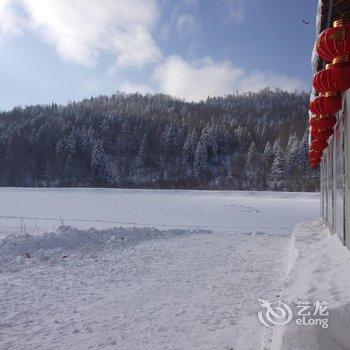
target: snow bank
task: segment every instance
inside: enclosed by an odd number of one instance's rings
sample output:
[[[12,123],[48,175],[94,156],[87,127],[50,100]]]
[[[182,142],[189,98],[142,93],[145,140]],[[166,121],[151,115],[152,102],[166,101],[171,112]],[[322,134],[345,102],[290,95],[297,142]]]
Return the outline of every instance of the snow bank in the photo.
[[[289,273],[284,285],[281,300],[291,306],[294,312],[298,302],[308,301],[313,304],[317,301],[324,301],[328,303],[329,318],[328,316],[329,328],[324,328],[317,326],[300,326],[292,322],[284,327],[279,327],[274,329],[272,350],[345,350],[350,349],[350,253],[341,243],[336,235],[332,236],[321,221],[311,223],[298,225],[292,233],[290,252]]]
[[[184,230],[177,229],[167,230],[159,230],[155,228],[128,228],[118,227],[99,231],[95,229],[82,230],[68,226],[63,226],[58,228],[55,232],[39,236],[27,234],[21,235],[10,235],[0,240],[0,272],[7,266],[16,262],[22,264],[26,259],[43,260],[48,260],[51,258],[65,258],[73,252],[82,251],[91,251],[100,246],[107,245],[111,245],[117,248],[124,248],[128,246],[133,245],[145,240],[177,237],[196,233],[199,234],[208,234],[212,231],[202,229]]]
[[[258,322],[257,313],[260,309],[258,298],[271,300],[280,294],[285,268],[290,235],[262,234],[258,232],[249,234],[223,233],[208,234],[205,230],[173,230],[165,231],[147,228],[117,228],[100,232],[93,230],[83,231],[71,228],[61,228],[58,232],[40,236],[25,235],[8,237],[0,242],[0,296],[0,349],[66,350],[105,349],[129,350],[134,349],[152,350],[175,349],[214,350],[230,349],[243,350],[256,350],[261,348],[263,326]],[[28,251],[32,258],[24,257]]]

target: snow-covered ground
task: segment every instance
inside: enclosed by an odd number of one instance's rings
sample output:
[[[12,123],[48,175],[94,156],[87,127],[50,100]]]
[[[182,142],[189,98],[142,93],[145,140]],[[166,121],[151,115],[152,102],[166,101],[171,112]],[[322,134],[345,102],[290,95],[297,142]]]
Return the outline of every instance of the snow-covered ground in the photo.
[[[272,300],[279,299],[288,264],[289,234],[297,222],[317,219],[319,209],[318,194],[129,190],[88,190],[0,189],[0,224],[3,235],[13,233],[0,241],[0,349],[232,349],[239,350],[260,349],[266,331],[256,318],[260,308],[258,298]],[[94,225],[99,230],[86,228]],[[66,226],[55,230],[62,223]]]
[[[293,321],[283,327],[275,327],[274,332],[272,350],[350,350],[350,254],[348,249],[342,245],[336,234],[332,236],[321,220],[313,222],[300,224],[293,230],[290,248],[288,275],[287,274],[281,295],[281,300],[289,305],[293,310],[294,315]],[[323,312],[329,314],[323,318],[327,321],[328,327],[323,328],[319,325],[310,324],[301,326],[296,324],[295,318],[301,318],[299,314],[302,306],[309,304],[309,309],[304,309],[303,314],[311,313],[311,318],[314,318],[315,306],[319,302],[325,303],[327,309]],[[320,318],[320,314],[316,312],[316,318]]]
[[[228,232],[249,232],[260,231],[270,233],[289,233],[296,224],[302,221],[308,221],[318,216],[319,208],[319,194],[314,194],[258,192],[210,191],[146,190],[97,189],[38,189],[16,188],[0,188],[0,235],[20,232],[35,233],[50,232],[62,225],[84,228],[94,227],[100,229],[116,226],[131,227],[184,228],[208,228],[215,231]]]

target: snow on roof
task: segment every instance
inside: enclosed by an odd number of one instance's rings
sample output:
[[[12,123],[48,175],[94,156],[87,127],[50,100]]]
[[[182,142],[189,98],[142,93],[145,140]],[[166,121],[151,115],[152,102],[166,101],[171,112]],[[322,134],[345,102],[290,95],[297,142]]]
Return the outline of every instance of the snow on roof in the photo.
[[[316,38],[319,34],[321,29],[322,16],[323,0],[319,0],[318,3],[318,7],[316,17]],[[316,39],[315,41],[315,42],[312,54],[311,61],[311,65],[314,72],[316,72],[318,67],[319,62],[319,58],[316,52]]]

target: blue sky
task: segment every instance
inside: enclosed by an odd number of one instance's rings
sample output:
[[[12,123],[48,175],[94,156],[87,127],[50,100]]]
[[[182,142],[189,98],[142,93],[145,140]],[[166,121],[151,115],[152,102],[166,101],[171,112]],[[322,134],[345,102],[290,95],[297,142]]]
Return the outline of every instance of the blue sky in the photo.
[[[162,92],[189,100],[197,101],[208,96],[223,95],[236,92],[255,91],[267,86],[278,87],[288,90],[309,89],[312,75],[310,57],[315,37],[316,0],[127,0],[0,0],[0,109],[6,110],[18,105],[55,102],[64,103],[86,97],[111,94],[117,91]],[[311,23],[304,24],[303,19]]]

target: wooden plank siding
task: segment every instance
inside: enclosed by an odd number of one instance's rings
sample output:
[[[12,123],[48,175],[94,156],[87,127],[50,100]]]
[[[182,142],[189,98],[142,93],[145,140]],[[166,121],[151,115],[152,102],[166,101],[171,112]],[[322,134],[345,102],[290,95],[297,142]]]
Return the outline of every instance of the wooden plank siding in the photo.
[[[328,147],[324,154],[321,166],[321,196],[322,200],[321,213],[323,219],[330,230],[330,232],[339,236],[340,241],[350,249],[350,89],[342,93],[342,109],[336,113],[337,121],[334,134],[330,137]],[[328,28],[333,26],[333,21],[341,19],[350,19],[350,0],[323,0],[321,10],[320,26],[319,30],[321,32]],[[317,71],[324,68],[325,62],[318,58],[317,67]]]

